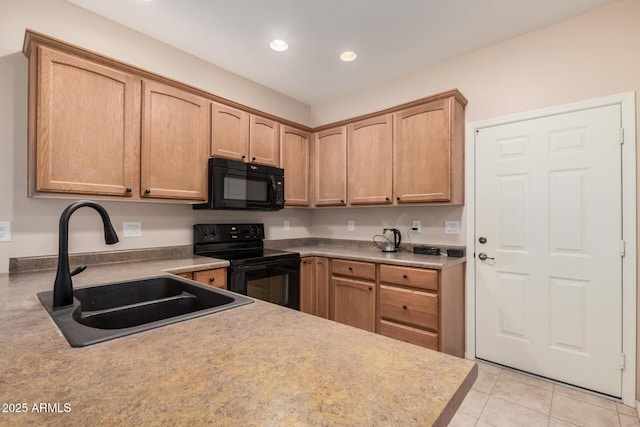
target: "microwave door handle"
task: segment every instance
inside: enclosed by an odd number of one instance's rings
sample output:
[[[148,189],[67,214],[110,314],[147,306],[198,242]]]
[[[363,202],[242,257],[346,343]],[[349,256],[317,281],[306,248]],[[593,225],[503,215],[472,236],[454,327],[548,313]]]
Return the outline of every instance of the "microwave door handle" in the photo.
[[[275,177],[273,175],[269,175],[269,179],[271,186],[271,195],[270,200],[272,204],[276,202],[277,194],[277,189]]]

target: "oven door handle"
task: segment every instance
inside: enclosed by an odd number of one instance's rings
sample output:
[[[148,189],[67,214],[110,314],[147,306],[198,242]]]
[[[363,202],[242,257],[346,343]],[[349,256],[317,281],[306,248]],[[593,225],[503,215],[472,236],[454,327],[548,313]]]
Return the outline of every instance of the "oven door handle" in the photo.
[[[246,264],[238,265],[230,265],[228,270],[239,271],[249,271],[262,269],[273,266],[281,266],[284,268],[299,268],[299,260],[293,259],[287,260],[272,260],[262,261],[255,263]]]

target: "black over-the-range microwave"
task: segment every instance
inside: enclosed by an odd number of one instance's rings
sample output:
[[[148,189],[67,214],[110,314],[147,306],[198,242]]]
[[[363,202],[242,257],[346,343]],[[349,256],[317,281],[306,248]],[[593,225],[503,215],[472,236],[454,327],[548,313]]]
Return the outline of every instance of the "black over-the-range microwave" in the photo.
[[[209,158],[208,169],[208,203],[192,205],[194,209],[262,210],[271,211],[282,209],[284,205],[284,169],[219,158]]]

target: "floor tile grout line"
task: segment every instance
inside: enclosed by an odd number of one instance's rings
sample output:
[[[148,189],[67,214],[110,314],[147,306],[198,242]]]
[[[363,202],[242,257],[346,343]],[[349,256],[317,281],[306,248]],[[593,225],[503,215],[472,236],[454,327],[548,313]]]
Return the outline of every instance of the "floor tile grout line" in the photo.
[[[623,404],[621,400],[616,398],[603,395],[599,393],[581,389],[580,387],[570,385],[555,381],[522,371],[499,365],[483,360],[476,360],[476,362],[499,369],[500,371],[495,383],[494,383],[490,394],[492,394],[499,378],[501,377],[503,372],[506,371],[529,378],[547,383],[552,385],[552,393],[555,393],[566,396],[578,401],[611,411],[613,411],[605,406],[579,400],[569,394],[554,391],[558,388],[563,387],[569,390],[572,390],[585,395],[610,401],[614,403],[616,413],[620,414],[617,403]],[[522,381],[520,381],[516,378],[505,378],[525,385],[526,385],[547,391],[545,388]],[[640,415],[637,416],[640,422]]]

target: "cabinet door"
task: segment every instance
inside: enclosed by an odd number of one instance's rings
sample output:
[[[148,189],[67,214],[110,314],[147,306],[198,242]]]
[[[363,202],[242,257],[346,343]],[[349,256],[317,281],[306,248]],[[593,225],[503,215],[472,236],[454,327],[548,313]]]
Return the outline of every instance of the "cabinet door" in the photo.
[[[314,257],[306,257],[301,259],[300,272],[300,311],[310,314],[315,315],[317,314],[317,309],[316,304],[317,300],[316,295],[316,283],[315,276]]]
[[[194,280],[203,284],[213,286],[224,289],[228,288],[227,287],[226,272],[226,268],[216,268],[218,269],[205,270],[197,271],[193,272],[193,280]]]
[[[176,88],[157,82],[144,80],[143,86],[142,136],[141,147],[141,187],[143,197],[200,200],[206,200],[207,156],[209,141],[209,127],[208,100]]]
[[[330,291],[330,278],[329,259],[324,257],[315,257],[315,271],[316,293],[317,301],[316,305],[317,311],[316,315],[323,318],[328,319],[329,317]]]
[[[374,204],[392,204],[392,115],[389,114],[357,122],[349,125],[348,144],[348,155],[347,159],[348,169],[347,177],[348,183],[348,194],[349,204],[355,205]]]
[[[250,158],[251,162],[270,166],[279,167],[279,124],[275,121],[263,118],[259,116],[250,115],[250,126],[249,131],[250,141],[249,145],[250,149]]]
[[[313,180],[315,203],[316,206],[342,206],[346,205],[346,197],[347,193],[346,178],[347,164],[346,162],[347,136],[346,126],[341,126],[336,128],[323,131],[316,134],[314,152],[314,173]]]
[[[232,159],[245,161],[249,154],[249,114],[241,110],[216,103],[213,103],[211,107],[211,121],[212,125],[211,150],[211,155]]]
[[[284,169],[285,175],[285,204],[288,206],[309,206],[310,202],[309,189],[309,168],[310,162],[309,155],[310,151],[309,142],[309,134],[294,128],[287,126],[281,125],[280,148],[280,167]]]
[[[31,88],[32,103],[30,108],[31,122],[35,121],[35,135],[31,135],[30,160],[30,191],[58,192],[103,195],[130,196],[137,187],[134,182],[136,135],[134,127],[134,87],[139,85],[138,81],[131,75],[70,55],[43,47],[38,47],[37,67],[33,66],[31,70],[37,80],[37,86]]]
[[[329,262],[328,258],[322,257],[305,257],[301,260],[300,283],[300,311],[329,319],[329,294],[330,290],[329,277]]]
[[[332,280],[334,307],[334,321],[352,326],[372,332],[375,332],[375,283],[344,278],[333,276]]]
[[[451,110],[453,98],[436,101],[396,113],[394,129],[394,195],[396,203],[439,202],[447,202],[451,200]]]

